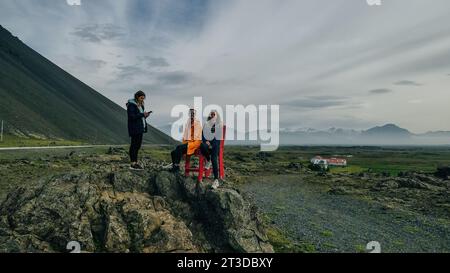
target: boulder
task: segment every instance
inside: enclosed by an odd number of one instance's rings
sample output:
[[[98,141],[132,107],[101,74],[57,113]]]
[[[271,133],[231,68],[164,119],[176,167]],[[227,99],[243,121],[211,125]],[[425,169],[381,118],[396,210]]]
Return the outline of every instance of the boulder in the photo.
[[[445,186],[445,182],[441,179],[437,178],[437,177],[430,174],[419,173],[415,173],[412,177],[420,181],[431,185],[438,186],[440,187]]]
[[[211,189],[209,183],[198,183],[192,179],[186,179],[166,172],[162,172],[156,176],[155,183],[159,193],[166,192],[163,195],[169,203],[179,202],[181,200],[190,206],[193,212],[191,222],[202,225],[202,232],[207,239],[211,247],[210,251],[217,252],[243,252],[260,253],[273,252],[272,246],[268,243],[268,239],[257,209],[235,189],[227,187],[221,187],[215,190]],[[160,185],[164,186],[160,189]]]
[[[95,174],[86,174],[66,175],[49,179],[40,183],[36,186],[28,189],[20,187],[11,192],[0,207],[0,252],[66,252],[67,243],[71,241],[79,241],[83,252],[143,252],[148,249],[160,252],[167,252],[180,251],[184,252],[199,251],[198,247],[193,244],[192,234],[182,220],[175,218],[165,206],[161,199],[140,191],[139,183],[132,184],[126,190],[125,187],[116,188],[111,184],[109,175]],[[164,236],[169,239],[163,240],[156,239]],[[121,174],[114,177],[131,177]],[[136,190],[131,191],[133,185],[137,185]],[[135,176],[135,180],[140,180],[140,176]]]
[[[379,188],[390,189],[397,189],[399,187],[399,183],[397,181],[393,180],[382,180],[384,181],[379,181],[376,186]]]
[[[291,162],[287,167],[289,169],[298,170],[302,169],[302,164],[300,163]]]
[[[106,154],[111,155],[125,155],[127,154],[126,150],[122,147],[109,147],[106,153]]]
[[[435,175],[440,178],[446,180],[450,180],[450,166],[441,166],[443,167],[438,167],[436,172]]]
[[[426,183],[414,178],[397,178],[396,181],[398,183],[399,187],[407,188],[420,189],[428,190],[432,190],[433,188],[432,186]]]
[[[257,209],[233,188],[220,188],[214,191],[205,183],[199,184],[193,179],[157,171],[131,172],[124,168],[111,172],[111,168],[100,168],[94,171],[59,175],[42,180],[32,186],[15,188],[0,206],[0,252],[67,252],[67,244],[72,241],[80,242],[82,252],[138,252],[142,253],[187,252],[273,252],[273,248],[269,243]]]

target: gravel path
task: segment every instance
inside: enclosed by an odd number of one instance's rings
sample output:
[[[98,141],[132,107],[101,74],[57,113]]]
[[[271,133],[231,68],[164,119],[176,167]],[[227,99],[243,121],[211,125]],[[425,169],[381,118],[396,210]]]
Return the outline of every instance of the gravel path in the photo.
[[[319,252],[362,252],[369,241],[379,241],[383,252],[450,252],[450,228],[449,221],[405,211],[392,209],[387,210],[380,204],[346,195],[333,195],[326,192],[322,188],[311,183],[302,182],[300,176],[278,176],[260,177],[242,185],[240,189],[253,197],[257,204],[273,221],[276,226],[287,233],[288,237],[294,241],[305,241],[314,245]]]

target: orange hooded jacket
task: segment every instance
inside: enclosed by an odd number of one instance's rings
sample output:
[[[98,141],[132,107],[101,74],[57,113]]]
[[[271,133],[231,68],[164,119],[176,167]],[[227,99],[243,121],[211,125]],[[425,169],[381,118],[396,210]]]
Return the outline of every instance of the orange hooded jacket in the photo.
[[[193,123],[189,120],[185,128],[183,136],[183,144],[188,144],[188,148],[187,153],[188,156],[193,155],[197,149],[199,149],[202,142],[202,126],[199,120],[195,119]]]

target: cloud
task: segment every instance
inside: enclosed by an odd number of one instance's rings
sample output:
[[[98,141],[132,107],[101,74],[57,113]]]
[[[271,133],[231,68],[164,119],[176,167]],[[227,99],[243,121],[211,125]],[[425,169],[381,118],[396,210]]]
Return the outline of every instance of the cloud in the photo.
[[[123,90],[152,89],[155,112],[160,113],[153,121],[161,124],[171,121],[170,112],[172,105],[180,103],[191,103],[195,95],[203,96],[208,103],[229,104],[280,104],[282,108],[281,127],[304,121],[304,114],[308,113],[308,127],[342,125],[351,128],[389,122],[408,124],[409,129],[416,130],[450,129],[440,116],[450,116],[449,108],[436,106],[450,100],[450,92],[444,92],[448,85],[439,75],[449,74],[450,21],[448,0],[433,0],[433,5],[421,0],[410,0],[407,5],[398,0],[375,9],[365,4],[363,0],[305,0],[215,1],[211,0],[117,1],[102,0],[83,1],[83,5],[75,9],[61,1],[43,0],[37,5],[31,0],[1,0],[0,5],[0,17],[4,26],[30,46],[79,78],[122,106],[128,95]],[[419,97],[429,89],[435,90],[417,111],[417,105],[404,103]],[[403,94],[401,87],[415,86]],[[391,87],[371,90],[366,86]],[[384,106],[397,111],[380,111]],[[381,94],[389,94],[389,100],[385,100]],[[57,59],[61,55],[69,57]]]
[[[76,27],[72,34],[80,38],[85,41],[96,43],[101,43],[99,42],[106,41],[115,40],[125,36],[124,32],[120,27],[113,24],[91,24],[89,25],[85,25]]]
[[[72,56],[64,54],[65,55],[60,55],[55,57],[54,61],[64,68],[70,73],[74,75],[83,75],[87,73],[93,77],[100,74],[102,69],[107,68],[108,62],[104,60],[78,56]]]
[[[390,89],[385,89],[385,88],[383,89],[374,89],[369,91],[370,94],[378,95],[380,94],[384,94],[391,93],[394,91]]]
[[[96,59],[89,59],[81,57],[76,59],[80,62],[82,66],[87,66],[92,67],[95,69],[101,69],[101,68],[106,66],[107,64],[107,62],[102,60]]]
[[[149,72],[138,66],[134,65],[127,65],[119,64],[117,67],[118,72],[117,75],[117,80],[121,81],[120,80],[132,78],[143,75],[144,74],[148,74]]]
[[[191,83],[194,81],[194,77],[192,74],[182,71],[174,71],[172,72],[165,72],[157,74],[157,79],[159,84],[162,85],[180,85],[184,84]]]
[[[64,65],[72,68],[73,69],[83,70],[84,69],[88,69],[90,72],[97,71],[102,68],[106,67],[108,63],[106,61],[99,59],[93,59],[85,57],[77,56],[59,55],[61,56],[57,56],[56,60],[60,63],[64,64]]]
[[[139,57],[138,58],[139,62],[141,62],[145,63],[148,68],[159,68],[168,67],[170,66],[166,58],[160,57],[153,57],[145,56],[141,56]]]
[[[311,96],[309,97],[297,99],[284,103],[284,105],[286,105],[298,108],[326,108],[344,105],[348,103],[348,98],[343,97],[325,96]]]
[[[168,72],[151,72],[147,74],[145,79],[141,79],[136,82],[136,86],[139,86],[146,90],[151,90],[152,94],[156,94],[160,95],[169,94],[174,100],[174,93],[178,99],[185,98],[189,100],[193,99],[190,94],[186,94],[185,90],[189,89],[201,83],[201,79],[193,75],[193,74],[181,71],[170,71]]]
[[[421,104],[423,101],[420,99],[412,99],[414,100],[409,100],[408,103],[413,104]]]
[[[402,80],[402,81],[395,82],[394,85],[407,86],[423,86],[423,84],[415,82],[415,81],[406,80]]]

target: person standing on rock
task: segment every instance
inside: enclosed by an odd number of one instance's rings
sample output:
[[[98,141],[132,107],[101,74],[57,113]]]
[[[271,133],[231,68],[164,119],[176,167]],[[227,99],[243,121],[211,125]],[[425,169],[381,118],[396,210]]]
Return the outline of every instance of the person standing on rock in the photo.
[[[180,172],[180,163],[184,154],[188,156],[193,155],[200,146],[202,142],[202,126],[200,121],[196,117],[196,112],[194,109],[190,109],[190,118],[186,124],[183,136],[182,144],[176,147],[176,149],[171,152],[172,164],[172,172]]]
[[[131,141],[129,152],[131,164],[130,167],[131,170],[143,170],[142,166],[138,164],[138,153],[142,145],[143,138],[143,134],[146,133],[148,128],[146,120],[152,112],[145,112],[144,101],[146,97],[145,93],[142,91],[135,92],[134,99],[130,99],[126,105],[127,106],[128,122],[128,131]]]
[[[223,140],[223,125],[219,114],[216,110],[211,111],[203,128],[202,143],[200,147],[202,153],[205,157],[207,161],[205,168],[210,169],[212,164],[213,169],[214,181],[212,185],[212,188],[216,189],[220,186],[219,181],[219,173],[218,158],[221,141]]]

